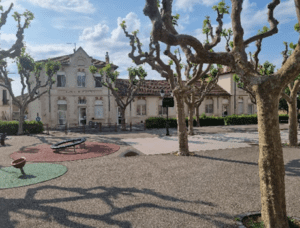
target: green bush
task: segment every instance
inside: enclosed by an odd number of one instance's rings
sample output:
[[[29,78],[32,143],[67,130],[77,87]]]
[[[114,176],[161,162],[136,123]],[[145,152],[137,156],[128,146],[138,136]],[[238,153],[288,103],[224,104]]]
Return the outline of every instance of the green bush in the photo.
[[[24,133],[35,134],[41,133],[44,131],[43,124],[42,122],[32,121],[24,121],[23,126],[23,131]],[[18,131],[18,127],[19,123],[18,121],[0,121],[0,133],[6,133],[9,135],[17,135]]]
[[[40,120],[39,122],[37,121],[26,121],[26,123],[24,123],[23,128],[24,132],[26,131],[31,134],[35,134],[42,133],[44,131],[43,124]]]
[[[18,131],[18,121],[0,121],[0,133],[7,133],[7,135],[16,135]]]
[[[200,122],[200,126],[215,126],[234,125],[238,125],[257,124],[257,114],[247,115],[244,114],[240,115],[234,114],[229,116],[223,117],[208,116],[207,117],[205,113],[202,113],[200,117],[199,115]],[[165,128],[166,126],[166,118],[162,117],[151,117],[146,120],[146,128],[150,129],[151,128]],[[168,118],[169,126],[171,128],[177,128],[177,118]],[[279,120],[287,120],[289,119],[288,114],[283,114],[279,115]],[[197,120],[195,115],[193,118],[193,126],[197,126]],[[188,117],[186,117],[185,119],[186,123],[187,128],[188,126]],[[298,119],[300,119],[300,112],[298,115]]]

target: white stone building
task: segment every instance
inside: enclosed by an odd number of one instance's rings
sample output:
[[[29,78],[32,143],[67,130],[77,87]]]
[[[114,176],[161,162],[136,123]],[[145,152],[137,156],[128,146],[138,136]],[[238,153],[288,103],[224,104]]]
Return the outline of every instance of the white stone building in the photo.
[[[12,100],[9,91],[5,88],[1,86],[0,87],[0,116],[1,114],[0,120],[4,121],[8,121],[12,120]],[[4,82],[0,80],[1,85],[3,83],[4,85]],[[10,81],[13,81],[13,79],[9,78]]]
[[[95,65],[98,69],[103,67],[109,62],[108,53],[105,62],[91,58],[81,47],[72,54],[54,58],[50,60],[62,62],[62,69],[55,75],[56,82],[50,91],[50,98],[47,92],[40,98],[29,104],[28,109],[28,120],[35,120],[38,112],[43,123],[53,127],[58,125],[71,124],[77,124],[81,125],[88,122],[93,118],[98,122],[105,124],[109,123],[116,124],[120,124],[119,119],[120,114],[115,99],[110,91],[99,83],[94,82],[93,76],[89,71],[89,65]],[[222,114],[227,108],[227,115],[238,114],[249,114],[256,113],[256,106],[251,103],[249,96],[245,91],[238,88],[232,78],[233,73],[229,69],[225,69],[218,80],[218,84],[206,97],[199,108],[200,115],[204,112],[208,116],[222,116]],[[125,113],[126,117],[126,123],[140,123],[151,117],[166,116],[166,108],[162,109],[162,99],[160,95],[161,88],[165,90],[166,95],[170,95],[170,87],[167,81],[163,80],[145,80],[136,94],[136,99],[128,105]],[[127,89],[128,79],[117,79],[115,87],[119,89],[119,95],[125,95]],[[176,117],[176,110],[175,107],[168,110],[169,118]],[[46,74],[42,70],[41,77],[41,84],[45,83],[46,79]],[[186,116],[188,116],[188,109],[185,105]],[[119,67],[112,65],[115,70]]]

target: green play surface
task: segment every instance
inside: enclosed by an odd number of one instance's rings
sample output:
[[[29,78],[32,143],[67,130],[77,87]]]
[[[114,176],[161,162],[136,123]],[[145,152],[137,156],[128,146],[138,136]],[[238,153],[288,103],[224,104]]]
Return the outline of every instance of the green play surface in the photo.
[[[62,175],[67,172],[67,167],[62,165],[57,164],[45,163],[36,163],[32,164],[27,164],[23,167],[26,177],[23,176],[20,169],[14,168],[13,166],[0,168],[0,189],[4,189],[25,186],[35,184],[56,178]]]

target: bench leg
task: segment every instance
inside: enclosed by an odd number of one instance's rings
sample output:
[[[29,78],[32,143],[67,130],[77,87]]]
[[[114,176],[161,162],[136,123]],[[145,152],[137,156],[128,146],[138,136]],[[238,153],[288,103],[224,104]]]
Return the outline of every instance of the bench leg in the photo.
[[[4,146],[5,146],[5,140],[3,139],[1,139],[1,145]]]

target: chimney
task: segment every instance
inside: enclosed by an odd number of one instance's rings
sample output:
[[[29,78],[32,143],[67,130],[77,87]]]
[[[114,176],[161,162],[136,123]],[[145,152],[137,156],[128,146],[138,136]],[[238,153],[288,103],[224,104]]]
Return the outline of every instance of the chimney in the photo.
[[[105,56],[106,64],[109,64],[109,58],[108,53],[107,51]]]

